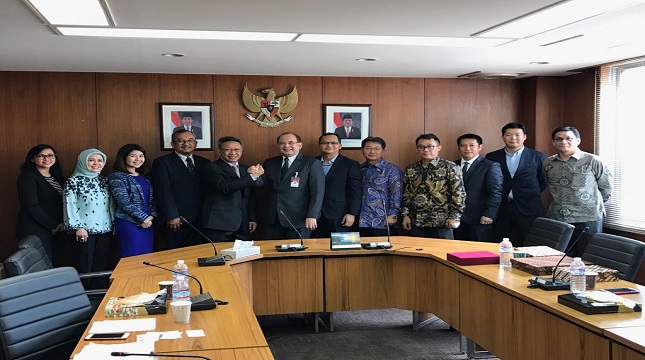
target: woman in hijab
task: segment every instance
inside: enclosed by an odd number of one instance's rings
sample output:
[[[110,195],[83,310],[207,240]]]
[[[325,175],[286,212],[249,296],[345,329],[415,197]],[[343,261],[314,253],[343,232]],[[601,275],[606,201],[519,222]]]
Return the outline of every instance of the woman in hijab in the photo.
[[[76,267],[79,273],[108,270],[108,257],[111,241],[111,233],[113,228],[114,208],[109,192],[107,179],[100,174],[107,160],[106,155],[97,149],[86,149],[79,154],[75,171],[65,184],[63,196],[64,206],[64,221],[66,228],[75,234],[75,241],[72,249]]]

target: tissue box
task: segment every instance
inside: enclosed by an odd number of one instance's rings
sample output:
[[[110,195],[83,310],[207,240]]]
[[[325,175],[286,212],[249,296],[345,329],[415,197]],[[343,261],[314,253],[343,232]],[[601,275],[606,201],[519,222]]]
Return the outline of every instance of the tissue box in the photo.
[[[236,259],[245,257],[255,255],[260,253],[260,246],[247,246],[249,247],[244,247],[236,249],[234,248],[230,248],[221,250],[221,254],[225,257],[229,256],[233,259]]]
[[[585,270],[588,271],[592,271],[598,273],[597,282],[603,282],[618,281],[618,270],[608,268],[598,265],[590,264],[586,263]],[[559,267],[556,271],[555,275],[556,279],[561,279],[568,282],[570,275],[570,271],[569,267]]]

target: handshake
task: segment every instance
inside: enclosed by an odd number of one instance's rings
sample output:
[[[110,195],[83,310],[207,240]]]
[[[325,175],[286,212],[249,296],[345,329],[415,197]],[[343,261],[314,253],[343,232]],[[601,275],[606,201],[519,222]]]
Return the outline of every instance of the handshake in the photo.
[[[258,177],[264,174],[264,168],[259,164],[255,164],[257,165],[250,166],[247,171],[249,174],[255,177]]]

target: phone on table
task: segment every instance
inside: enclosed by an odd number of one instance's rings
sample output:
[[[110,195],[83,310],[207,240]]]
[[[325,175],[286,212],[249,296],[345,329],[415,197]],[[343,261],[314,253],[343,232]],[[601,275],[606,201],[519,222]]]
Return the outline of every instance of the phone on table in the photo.
[[[614,288],[602,289],[604,290],[618,295],[629,294],[638,294],[639,292],[637,289],[626,287],[622,288]]]
[[[130,335],[130,333],[125,332],[127,333],[120,332],[122,333],[105,333],[89,334],[86,338],[85,336],[85,340],[118,340],[127,339]]]

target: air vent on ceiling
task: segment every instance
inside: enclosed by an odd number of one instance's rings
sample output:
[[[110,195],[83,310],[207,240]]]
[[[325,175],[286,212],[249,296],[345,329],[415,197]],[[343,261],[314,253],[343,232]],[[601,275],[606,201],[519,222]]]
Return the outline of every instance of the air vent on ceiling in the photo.
[[[519,78],[527,73],[506,73],[498,72],[500,73],[475,71],[467,74],[459,75],[458,78],[479,79],[515,79]]]

